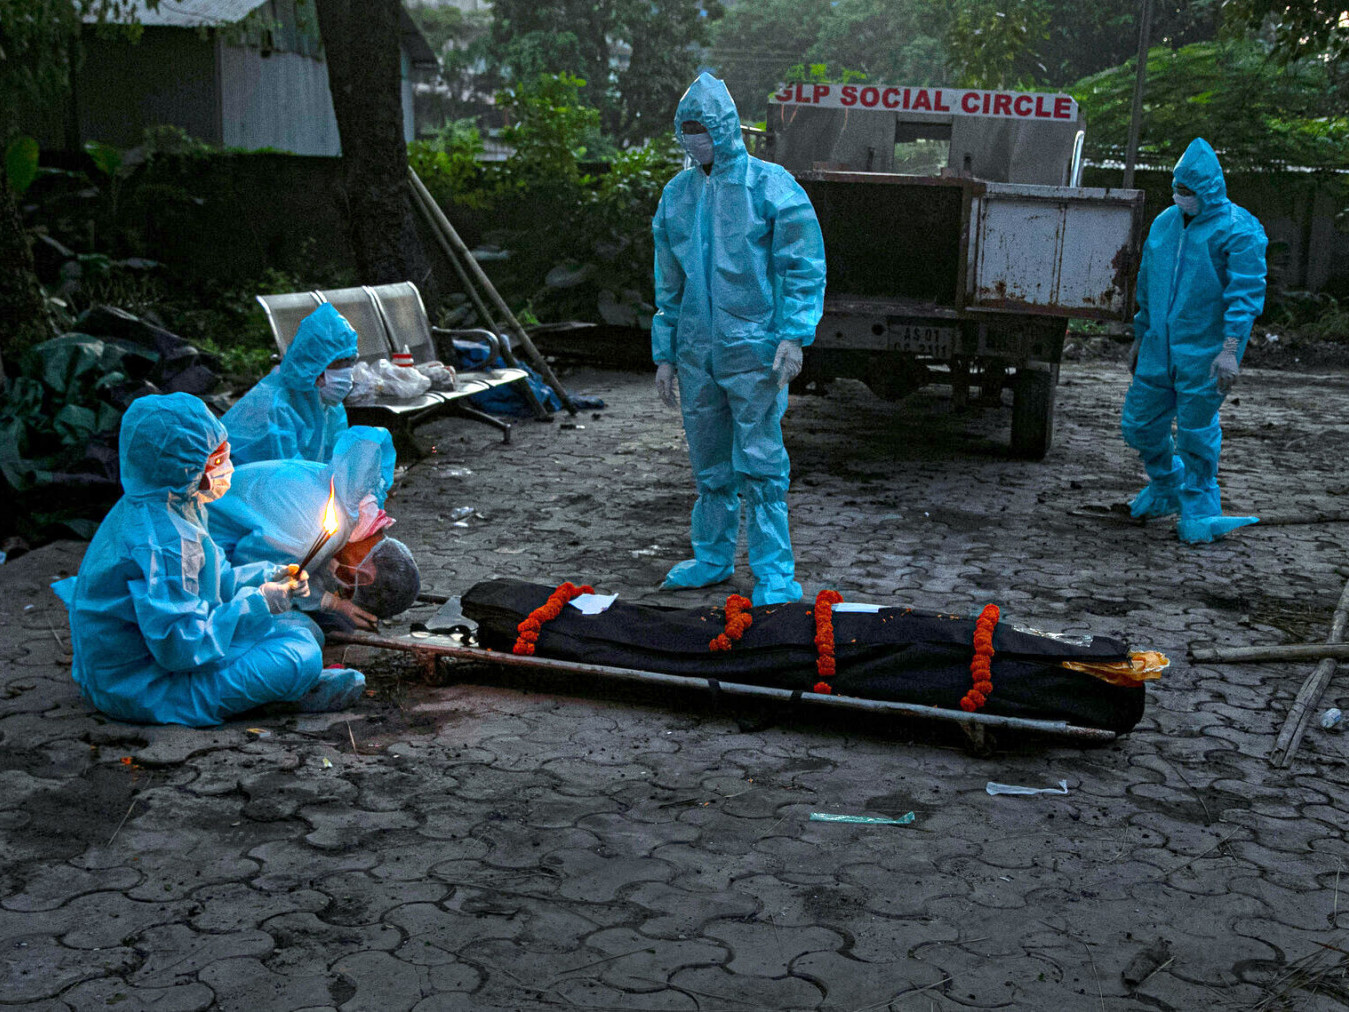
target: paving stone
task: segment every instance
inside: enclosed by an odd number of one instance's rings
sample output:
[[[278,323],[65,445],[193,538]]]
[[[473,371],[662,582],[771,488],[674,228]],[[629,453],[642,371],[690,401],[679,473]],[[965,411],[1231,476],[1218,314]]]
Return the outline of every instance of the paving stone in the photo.
[[[1006,458],[1007,407],[954,417],[932,389],[895,406],[841,381],[827,398],[794,398],[788,420],[794,543],[806,592],[837,586],[850,598],[969,612],[994,599],[1010,621],[1071,633],[1120,635],[1173,657],[1137,730],[1109,747],[1091,750],[1003,735],[992,760],[973,759],[950,727],[846,716],[814,707],[776,714],[710,704],[704,696],[444,667],[457,685],[424,686],[403,659],[360,651],[376,694],[347,715],[270,714],[207,731],[127,726],[97,716],[70,680],[65,617],[46,582],[78,567],[81,545],[48,546],[0,568],[0,1002],[38,1008],[290,1008],[547,1009],[868,1008],[1182,1009],[1254,1006],[1275,974],[1349,922],[1335,902],[1349,858],[1349,738],[1311,731],[1289,770],[1272,771],[1265,760],[1296,689],[1285,665],[1189,665],[1185,648],[1197,640],[1244,645],[1315,637],[1344,585],[1345,530],[1308,525],[1256,527],[1202,549],[1179,546],[1168,523],[1116,527],[1070,513],[1075,504],[1123,502],[1143,479],[1116,426],[1127,377],[1116,363],[1064,364],[1054,450],[1043,464]],[[493,575],[586,580],[635,602],[692,607],[751,589],[743,542],[728,586],[670,594],[653,591],[670,562],[685,556],[692,488],[678,415],[650,411],[649,376],[584,372],[611,405],[582,431],[518,424],[509,447],[453,418],[421,430],[441,452],[405,472],[390,503],[431,587],[458,591]],[[1298,473],[1302,492],[1281,509],[1340,510],[1346,378],[1248,370],[1225,411],[1224,493],[1230,503],[1266,509],[1270,473]],[[1161,933],[1177,958],[1130,997],[1118,976],[1124,962]],[[903,828],[809,823],[811,811],[917,816]],[[985,782],[1048,784],[1069,779],[1068,797],[989,798]],[[490,519],[448,532],[439,518],[447,501],[470,501]],[[475,470],[465,480],[436,477],[452,461]],[[245,728],[262,720],[273,736],[250,742]],[[348,719],[364,753],[349,754]]]
[[[121,946],[102,950],[93,958],[86,952],[61,946],[54,938],[41,935],[7,937],[0,949],[0,1002],[17,1004],[55,998],[63,991],[81,982],[105,976],[120,975],[135,967],[138,961],[136,954],[129,948]]]

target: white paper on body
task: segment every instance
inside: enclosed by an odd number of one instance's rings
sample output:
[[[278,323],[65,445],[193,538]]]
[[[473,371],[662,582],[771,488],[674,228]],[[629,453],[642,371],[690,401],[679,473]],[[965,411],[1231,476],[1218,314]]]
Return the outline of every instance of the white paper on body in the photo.
[[[832,613],[877,613],[884,608],[889,606],[859,602],[842,602],[832,606]]]
[[[618,595],[582,594],[571,600],[570,605],[585,615],[595,615],[605,612],[614,602]]]

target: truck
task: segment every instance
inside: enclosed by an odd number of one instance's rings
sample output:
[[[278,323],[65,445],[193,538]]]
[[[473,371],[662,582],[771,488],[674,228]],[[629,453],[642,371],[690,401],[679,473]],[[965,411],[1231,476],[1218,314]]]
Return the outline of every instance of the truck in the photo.
[[[940,87],[810,83],[784,86],[770,98],[767,123],[753,145],[760,156],[786,167],[807,191],[824,234],[828,272],[824,313],[794,389],[821,391],[835,378],[858,378],[882,398],[899,399],[931,383],[950,383],[953,409],[964,409],[973,384],[984,400],[1001,403],[1004,390],[1011,389],[1011,450],[1018,457],[1041,460],[1052,445],[1055,391],[1069,317],[1121,322],[1133,314],[1134,287],[1144,231],[1142,191],[1081,186],[1085,123],[1071,95]]]

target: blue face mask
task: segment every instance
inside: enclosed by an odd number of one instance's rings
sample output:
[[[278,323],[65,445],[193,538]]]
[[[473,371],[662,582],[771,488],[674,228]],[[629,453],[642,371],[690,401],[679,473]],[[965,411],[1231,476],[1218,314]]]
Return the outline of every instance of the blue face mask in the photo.
[[[697,164],[705,166],[713,162],[714,149],[713,140],[709,134],[703,133],[699,134],[682,134],[682,143],[690,158]]]
[[[324,371],[323,378],[324,382],[318,388],[321,399],[328,405],[335,405],[341,403],[350,392],[353,384],[353,366],[342,369],[329,369]]]

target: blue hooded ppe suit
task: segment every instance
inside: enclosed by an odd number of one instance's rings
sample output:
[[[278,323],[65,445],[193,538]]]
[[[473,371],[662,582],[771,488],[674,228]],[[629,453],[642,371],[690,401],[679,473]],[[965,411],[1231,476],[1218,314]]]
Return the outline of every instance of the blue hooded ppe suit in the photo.
[[[333,361],[357,356],[357,333],[331,304],[323,304],[302,321],[280,364],[249,391],[226,414],[223,420],[230,436],[232,458],[236,465],[262,460],[303,459],[327,463],[339,435],[348,426],[344,406],[324,404],[315,383]]]
[[[266,702],[300,700],[321,679],[321,649],[312,634],[299,625],[278,624],[257,587],[275,567],[268,563],[232,568],[208,533],[206,517],[197,493],[209,455],[226,439],[226,429],[195,396],[179,393],[142,397],[131,404],[123,418],[120,433],[121,498],[104,519],[82,561],[77,579],[56,587],[68,607],[73,646],[73,676],[92,704],[111,717],[136,722],[209,726]]]
[[[822,314],[826,272],[822,233],[807,195],[786,169],[750,156],[743,143],[737,109],[723,82],[704,73],[692,84],[677,105],[675,135],[683,143],[682,122],[699,121],[711,136],[714,154],[710,172],[697,165],[683,170],[666,185],[654,218],[656,313],[651,327],[654,363],[673,363],[677,371],[681,408],[697,490],[691,525],[694,558],[676,565],[666,578],[665,587],[702,587],[728,578],[733,571],[741,496],[746,504],[749,561],[756,579],[752,602],[757,605],[799,600],[803,591],[795,579],[786,500],[790,469],[780,426],[788,395],[773,378],[772,366],[778,343],[786,339],[810,345]]]
[[[259,461],[235,469],[228,494],[207,506],[212,536],[233,566],[262,561],[278,564],[296,563],[303,556],[321,529],[321,520],[330,492],[334,497],[339,528],[308,566],[312,585],[325,586],[328,560],[346,544],[357,521],[362,500],[369,494],[382,509],[392,484],[396,458],[391,435],[383,428],[353,425],[338,437],[330,465],[306,460]],[[296,607],[304,611],[317,611],[322,595],[317,586],[307,598],[296,598]]]
[[[1256,517],[1222,517],[1217,474],[1221,442],[1219,408],[1226,396],[1210,373],[1225,341],[1235,341],[1238,363],[1264,303],[1267,237],[1255,216],[1228,200],[1223,174],[1215,152],[1199,137],[1190,144],[1173,171],[1173,185],[1185,185],[1197,195],[1198,211],[1187,224],[1179,206],[1168,207],[1151,225],[1138,275],[1135,338],[1139,343],[1136,369],[1123,406],[1122,430],[1125,441],[1139,452],[1150,481],[1130,505],[1135,517],[1160,516],[1179,511],[1178,536],[1188,543],[1209,542],[1237,527],[1258,522]]]

